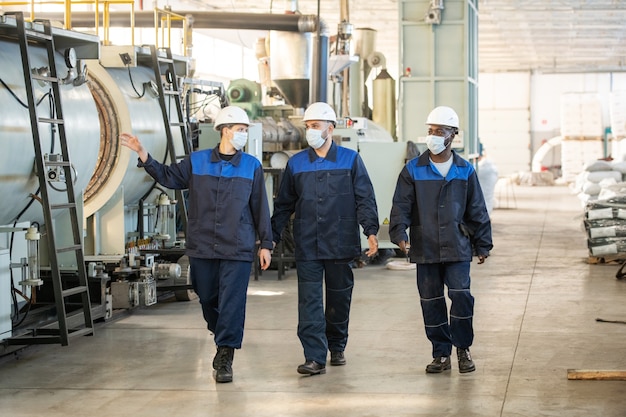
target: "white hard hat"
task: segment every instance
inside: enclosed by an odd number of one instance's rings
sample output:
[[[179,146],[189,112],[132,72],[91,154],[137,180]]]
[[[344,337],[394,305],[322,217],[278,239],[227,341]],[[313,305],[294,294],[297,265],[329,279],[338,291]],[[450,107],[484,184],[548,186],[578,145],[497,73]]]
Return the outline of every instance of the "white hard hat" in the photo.
[[[215,120],[214,129],[217,131],[219,131],[223,125],[232,124],[241,124],[249,126],[250,122],[247,113],[242,108],[235,106],[228,106],[221,109],[218,114]]]
[[[308,107],[304,113],[303,121],[319,120],[332,122],[335,126],[336,122],[336,116],[335,112],[329,104],[322,102],[317,102],[312,104]]]
[[[445,106],[438,106],[431,111],[427,118],[426,125],[437,125],[453,127],[459,129],[459,118],[456,112],[452,108]]]

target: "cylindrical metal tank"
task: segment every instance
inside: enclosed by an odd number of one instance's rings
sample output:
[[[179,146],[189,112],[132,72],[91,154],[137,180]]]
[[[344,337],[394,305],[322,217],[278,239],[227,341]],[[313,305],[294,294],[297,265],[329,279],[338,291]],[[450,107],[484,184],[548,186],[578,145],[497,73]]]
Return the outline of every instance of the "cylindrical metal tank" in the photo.
[[[353,39],[354,37],[354,54],[359,56],[361,58],[361,62],[363,66],[363,80],[366,81],[371,70],[371,67],[367,61],[367,57],[373,52],[375,51],[376,44],[377,30],[370,28],[358,28],[354,30]]]
[[[3,150],[0,154],[0,193],[3,197],[0,206],[0,224],[8,224],[14,222],[22,212],[21,219],[42,222],[43,218],[39,203],[31,204],[31,194],[36,194],[39,187],[38,180],[34,170],[35,153],[26,94],[24,77],[18,44],[0,40],[0,61],[2,65],[1,79],[8,88],[0,88],[0,146]],[[98,157],[99,137],[99,127],[97,111],[87,85],[76,87],[70,84],[60,86],[66,134],[70,147],[71,162],[76,173],[75,188],[82,191],[89,182]],[[52,128],[49,124],[41,123],[39,127],[44,154],[61,154],[58,132],[54,134],[55,140],[52,140]],[[37,82],[34,87],[36,102],[41,101],[38,105],[39,117],[51,117],[51,106],[48,93],[51,88],[48,83]],[[48,66],[46,49],[31,46],[29,56],[32,68],[39,68]],[[63,58],[59,53],[55,62],[59,76],[68,72]],[[52,193],[50,197],[54,202],[61,201],[59,197],[67,198],[64,193]],[[58,188],[64,189],[65,185],[59,183]]]
[[[395,81],[385,69],[382,70],[373,82],[373,121],[381,125],[390,133],[392,137],[396,137],[396,115]]]
[[[162,161],[165,155],[166,143],[159,101],[147,93],[140,99],[131,84],[131,79],[137,90],[141,91],[143,82],[154,81],[154,74],[151,69],[142,67],[132,68],[130,72],[125,68],[104,68],[94,59],[87,62],[89,83],[76,86],[69,84],[60,86],[65,126],[71,162],[76,173],[75,190],[84,192],[84,217],[89,216],[101,208],[117,190],[123,187],[125,205],[135,202],[149,190],[153,182],[142,169],[137,168],[136,156],[128,149],[120,147],[118,136],[123,131],[132,131],[140,137],[144,145],[155,158]],[[31,194],[36,194],[40,185],[34,170],[35,156],[22,69],[18,44],[6,39],[0,39],[0,60],[3,64],[1,78],[8,88],[0,88],[0,145],[4,151],[0,154],[0,193],[4,196],[0,209],[0,225],[13,223],[19,216],[19,221],[43,222],[40,203],[31,204]],[[42,124],[40,130],[45,153],[60,153],[58,133],[53,134],[50,125]],[[40,117],[50,117],[51,107],[46,97],[50,87],[44,83],[35,83],[35,101],[41,100],[38,110]],[[46,49],[30,46],[29,51],[30,66],[37,68],[47,66]],[[60,77],[68,72],[63,55],[57,54],[55,62]],[[65,193],[51,193],[52,203],[64,201]]]
[[[309,101],[309,83],[311,78],[313,50],[311,33],[297,33],[277,31],[270,31],[269,41],[271,78],[288,103],[297,108],[305,108]]]
[[[124,191],[124,204],[134,204],[152,187],[153,181],[143,169],[137,168],[136,154],[128,149],[119,147],[119,133],[126,131],[136,134],[153,157],[161,162],[165,160],[167,144],[159,100],[146,92],[141,99],[137,93],[142,93],[142,84],[154,80],[154,73],[151,68],[141,67],[131,68],[130,74],[126,68],[104,68],[96,60],[87,62],[91,81],[92,99],[97,103],[100,125],[99,158],[90,187],[85,193],[85,216],[91,215],[102,207],[121,186]],[[180,142],[180,132],[176,129],[172,129],[176,144]],[[177,149],[177,154],[183,154],[182,149]]]

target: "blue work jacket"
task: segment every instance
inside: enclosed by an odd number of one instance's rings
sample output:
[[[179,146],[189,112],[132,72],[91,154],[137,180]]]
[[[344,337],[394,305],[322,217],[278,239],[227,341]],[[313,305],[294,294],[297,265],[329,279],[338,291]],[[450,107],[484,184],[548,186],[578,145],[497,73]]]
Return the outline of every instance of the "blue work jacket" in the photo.
[[[392,242],[397,244],[403,240],[410,243],[410,260],[416,263],[436,263],[466,261],[471,261],[473,254],[488,256],[492,246],[491,225],[484,198],[474,167],[453,151],[453,162],[445,179],[430,161],[430,151],[426,152],[409,161],[402,170],[397,181],[390,218],[390,237]],[[410,227],[410,241],[407,237],[406,229]]]
[[[258,236],[262,248],[272,249],[272,237],[269,207],[266,194],[263,169],[260,162],[254,157],[241,151],[237,151],[230,161],[222,160],[219,155],[219,146],[211,150],[202,150],[193,153],[178,163],[166,165],[160,163],[149,156],[146,163],[139,162],[138,166],[142,167],[160,184],[171,189],[188,189],[189,193],[187,205],[188,219],[186,238],[186,254],[191,257],[243,261],[253,261],[256,250],[256,241]]]
[[[274,241],[278,243],[281,238],[281,234],[294,211],[293,228],[296,260],[310,260],[351,259],[360,255],[361,251],[359,229],[360,223],[366,236],[376,235],[379,228],[377,208],[373,187],[363,162],[357,152],[332,143],[327,155],[321,159],[311,147],[296,154],[288,161],[275,202],[272,223]]]

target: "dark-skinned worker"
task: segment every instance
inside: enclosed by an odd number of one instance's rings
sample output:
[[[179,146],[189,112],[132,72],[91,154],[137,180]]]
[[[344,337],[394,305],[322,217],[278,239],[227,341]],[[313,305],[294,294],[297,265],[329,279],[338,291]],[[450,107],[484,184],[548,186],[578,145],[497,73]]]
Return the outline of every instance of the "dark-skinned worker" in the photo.
[[[411,262],[416,263],[417,284],[427,337],[432,345],[433,362],[426,366],[426,373],[440,373],[451,369],[452,346],[456,347],[459,372],[464,373],[475,371],[475,365],[469,350],[473,342],[473,323],[474,299],[470,291],[470,267],[473,255],[477,256],[479,264],[483,264],[492,249],[491,225],[484,199],[474,167],[451,149],[452,142],[459,129],[459,117],[451,107],[441,106],[432,110],[427,118],[428,134],[426,141],[428,150],[408,162],[399,175],[393,201],[390,219],[390,235],[392,242],[397,244],[402,251],[409,254]],[[443,286],[448,287],[448,295],[451,301],[449,318]],[[410,241],[406,232],[408,228],[410,235]]]

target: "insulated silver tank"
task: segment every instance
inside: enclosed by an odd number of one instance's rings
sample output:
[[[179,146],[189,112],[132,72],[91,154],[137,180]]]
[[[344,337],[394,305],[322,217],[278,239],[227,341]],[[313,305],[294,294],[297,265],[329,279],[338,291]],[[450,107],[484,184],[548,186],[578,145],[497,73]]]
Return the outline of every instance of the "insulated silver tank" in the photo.
[[[37,194],[39,184],[34,169],[35,156],[23,73],[19,47],[17,43],[0,40],[0,61],[2,65],[0,77],[5,85],[0,90],[0,149],[0,193],[3,197],[0,206],[0,224],[9,224],[17,219],[42,222],[40,203],[31,204],[31,194]],[[70,155],[76,177],[74,178],[76,190],[83,190],[89,182],[98,157],[99,137],[99,124],[96,106],[86,84],[75,88],[72,84],[60,86],[67,139],[70,146]],[[35,100],[38,104],[40,117],[52,117],[52,107],[49,93],[51,85],[38,81],[35,85]],[[39,125],[44,154],[61,154],[57,131],[53,142],[52,125],[42,123]],[[33,69],[47,66],[46,49],[30,46],[30,62]],[[60,76],[68,71],[63,58],[59,53],[56,60],[57,70]],[[66,198],[64,193],[51,193],[51,200],[62,196]],[[59,183],[58,188],[64,188],[64,184]]]
[[[85,193],[85,217],[89,216],[101,208],[122,186],[125,205],[136,203],[153,186],[153,181],[142,168],[137,167],[137,154],[119,145],[119,134],[123,132],[132,132],[138,136],[149,153],[158,161],[165,161],[167,144],[164,125],[158,98],[147,93],[139,97],[143,90],[142,85],[154,80],[154,73],[151,68],[141,67],[131,68],[130,75],[127,68],[105,68],[96,61],[88,61],[92,100],[97,103],[100,131],[99,130],[98,162],[94,169],[94,175]],[[179,130],[173,129],[175,141],[182,144]],[[177,154],[183,154],[182,150],[178,149]]]
[[[105,68],[96,60],[87,60],[88,82],[78,86],[70,84],[60,86],[66,133],[71,161],[75,175],[75,189],[84,193],[84,216],[88,217],[106,204],[114,193],[123,188],[125,205],[134,203],[152,187],[153,182],[142,169],[136,167],[136,154],[120,146],[118,136],[123,131],[130,131],[138,135],[146,148],[158,160],[164,160],[166,145],[163,122],[158,98],[146,93],[141,99],[134,89],[141,91],[144,82],[154,81],[154,72],[148,67],[125,68]],[[8,225],[17,220],[42,223],[43,219],[39,203],[32,203],[31,195],[38,193],[39,184],[34,169],[34,150],[21,61],[18,43],[4,36],[0,41],[0,60],[2,67],[0,78],[4,84],[0,89],[0,180],[0,192],[3,197],[0,204],[0,225]],[[48,124],[41,124],[40,129],[44,153],[60,154],[58,135]],[[43,83],[35,83],[35,100],[40,102],[38,112],[41,117],[47,117],[52,111],[48,93],[50,86]],[[30,65],[34,69],[47,66],[46,49],[29,46]],[[55,60],[58,74],[62,77],[68,71],[63,55],[58,53]],[[52,193],[50,197],[53,203],[64,201],[65,193]],[[62,189],[64,183],[57,185]],[[77,37],[78,44],[82,35]]]

